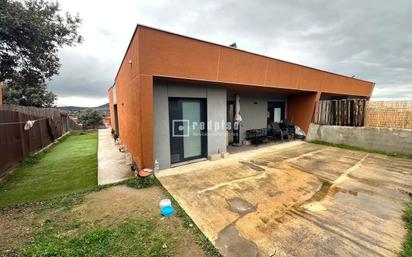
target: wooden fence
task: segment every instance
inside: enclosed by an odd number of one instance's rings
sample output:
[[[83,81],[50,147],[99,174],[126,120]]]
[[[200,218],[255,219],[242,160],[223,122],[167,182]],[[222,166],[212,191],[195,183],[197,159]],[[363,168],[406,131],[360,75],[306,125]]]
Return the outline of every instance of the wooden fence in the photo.
[[[372,127],[402,128],[403,129],[412,129],[412,101],[371,101],[366,104],[365,126]]]
[[[26,106],[4,104],[2,107],[2,110],[16,111],[17,112],[28,114],[34,116],[51,118],[52,119],[57,119],[60,117],[62,112],[55,108],[41,108]]]
[[[77,130],[82,128],[70,118],[66,112],[62,112],[55,108],[40,108],[23,106],[13,105],[4,105],[0,108],[3,110],[13,111],[30,115],[38,117],[45,117],[51,119],[55,124],[57,128],[59,134],[63,134],[70,130]]]
[[[77,124],[68,117],[66,113],[60,113],[58,110],[51,108],[44,109],[31,107],[11,106],[3,105],[0,109],[0,177],[9,169],[35,152],[39,151],[69,130],[78,129]],[[31,128],[25,126],[29,120],[34,122]]]
[[[365,109],[366,99],[344,99],[342,100],[322,100],[316,103],[315,111],[314,113],[312,122],[317,124],[326,125],[351,126],[364,126]]]

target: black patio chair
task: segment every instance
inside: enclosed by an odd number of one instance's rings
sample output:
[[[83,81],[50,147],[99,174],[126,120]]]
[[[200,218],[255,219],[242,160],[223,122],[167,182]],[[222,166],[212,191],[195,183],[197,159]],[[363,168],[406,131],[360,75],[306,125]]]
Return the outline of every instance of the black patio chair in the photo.
[[[289,140],[294,139],[295,139],[296,135],[295,126],[294,124],[286,120],[285,120],[282,125],[287,129],[288,133],[288,138]]]
[[[279,124],[280,123],[274,122],[271,123],[272,131],[272,135],[275,139],[278,136],[280,136],[281,140],[283,141],[285,137],[288,139],[289,139],[289,135],[287,127],[282,128]]]

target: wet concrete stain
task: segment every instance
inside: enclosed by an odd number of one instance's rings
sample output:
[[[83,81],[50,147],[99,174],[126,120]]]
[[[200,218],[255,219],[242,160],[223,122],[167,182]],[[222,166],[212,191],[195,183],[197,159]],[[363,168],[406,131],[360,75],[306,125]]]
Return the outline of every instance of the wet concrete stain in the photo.
[[[253,205],[247,201],[242,198],[238,197],[234,197],[227,200],[227,201],[229,208],[230,211],[237,213],[241,215],[244,215],[248,213],[255,212],[257,208]]]
[[[320,201],[324,199],[328,194],[332,185],[332,183],[328,181],[323,181],[321,186],[319,190],[307,201],[309,201],[313,202],[314,201]]]
[[[255,164],[251,162],[245,161],[240,161],[238,162],[256,171],[261,171],[259,172],[265,171],[265,169],[261,167],[260,166]]]
[[[239,233],[234,224],[230,224],[218,233],[218,237],[216,241],[216,245],[217,247],[225,257],[240,257],[238,256],[247,257],[258,257],[258,252],[256,244],[242,237]]]
[[[329,196],[333,196],[338,192],[342,193],[349,194],[356,197],[358,194],[358,192],[341,188],[337,187],[332,187],[334,184],[329,181],[325,180],[320,183],[322,183],[320,187],[315,193],[312,197],[307,200],[302,204],[300,204],[300,206],[311,203],[315,202],[319,202],[325,199],[329,194]],[[303,194],[305,195],[308,193],[306,192]]]
[[[357,238],[362,236],[359,234],[355,235],[350,231],[339,225],[330,220],[328,223],[323,220],[319,220],[318,217],[306,212],[302,213],[295,210],[289,210],[294,216],[305,220],[312,223],[318,227],[324,230],[334,234],[349,241],[360,248],[370,252],[373,256],[377,256],[384,257],[384,255],[378,252],[374,249],[362,244],[362,240],[365,240],[365,238]],[[379,243],[374,242],[372,239],[367,241],[376,247],[377,247],[393,252],[391,249],[387,248],[379,242]]]
[[[279,196],[285,193],[283,191],[279,191],[273,192],[275,191],[270,191],[267,193],[269,197],[274,197]]]
[[[349,190],[345,189],[337,187],[333,189],[336,189],[333,192],[333,194],[339,193],[337,192],[349,194],[353,196],[358,196],[358,194],[359,192],[351,190]]]
[[[251,163],[261,166],[268,166],[269,164],[269,162],[265,160],[251,160]]]
[[[350,178],[358,181],[369,186],[376,187],[387,186],[385,185],[389,184],[381,180],[368,178],[364,178],[358,177],[354,175],[350,174],[348,174],[349,179]]]

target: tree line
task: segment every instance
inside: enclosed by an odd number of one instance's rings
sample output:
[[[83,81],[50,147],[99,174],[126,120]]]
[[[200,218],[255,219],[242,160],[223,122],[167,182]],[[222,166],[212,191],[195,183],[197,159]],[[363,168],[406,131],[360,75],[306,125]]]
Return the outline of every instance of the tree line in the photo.
[[[59,74],[59,70],[61,65],[58,54],[58,50],[64,46],[73,46],[82,43],[83,39],[78,30],[81,23],[81,19],[78,15],[74,16],[67,12],[62,13],[58,2],[51,2],[40,0],[26,0],[22,1],[10,0],[0,0],[0,81],[4,81],[4,99],[5,103],[28,106],[45,107],[49,107],[53,106],[57,96],[47,88],[47,83],[54,76]]]

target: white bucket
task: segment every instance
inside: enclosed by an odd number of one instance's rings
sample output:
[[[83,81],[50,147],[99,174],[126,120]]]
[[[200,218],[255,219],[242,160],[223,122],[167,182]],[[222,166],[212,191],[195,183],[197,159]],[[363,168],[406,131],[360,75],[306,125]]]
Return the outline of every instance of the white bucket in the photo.
[[[171,206],[171,200],[169,199],[162,199],[159,204],[160,205],[160,209],[161,209],[166,206]]]

